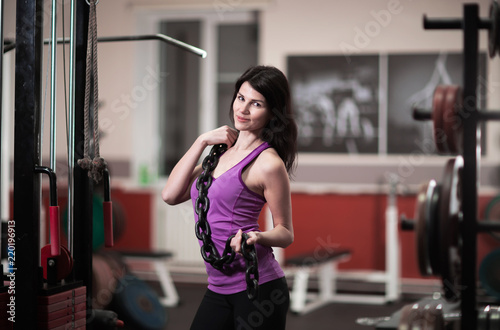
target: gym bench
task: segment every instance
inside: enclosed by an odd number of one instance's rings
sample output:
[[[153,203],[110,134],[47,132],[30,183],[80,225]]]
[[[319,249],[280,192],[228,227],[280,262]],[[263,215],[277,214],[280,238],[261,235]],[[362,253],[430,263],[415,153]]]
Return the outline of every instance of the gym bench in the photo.
[[[172,255],[170,252],[150,252],[128,251],[119,251],[119,252],[131,268],[132,273],[139,275],[147,275],[147,273],[155,273],[164,295],[163,297],[159,297],[161,304],[166,307],[173,307],[178,305],[179,301],[179,297],[168,268],[167,261]],[[153,267],[153,269],[146,267],[145,263],[150,263]]]
[[[347,249],[335,249],[328,251],[321,251],[321,254],[317,253],[305,254],[293,257],[285,261],[287,267],[286,272],[286,276],[293,276],[293,285],[290,296],[291,302],[290,307],[291,313],[304,314],[332,302],[342,301],[341,296],[336,292],[337,274],[337,267],[339,262],[344,262],[350,259],[351,251]],[[319,284],[319,289],[318,293],[312,293],[308,292],[308,284],[310,275],[317,272]]]

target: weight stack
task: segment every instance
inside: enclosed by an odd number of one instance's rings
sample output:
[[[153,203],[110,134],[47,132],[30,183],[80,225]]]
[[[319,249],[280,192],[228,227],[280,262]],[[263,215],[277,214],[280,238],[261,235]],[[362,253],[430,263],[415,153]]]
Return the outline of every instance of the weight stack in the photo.
[[[55,294],[47,296],[38,296],[38,302],[37,329],[44,330],[86,329],[86,287],[82,286],[77,288],[65,291]]]
[[[8,313],[10,309],[9,302],[10,304],[11,297],[10,299],[11,296],[8,291],[8,286],[4,286],[6,287],[0,287],[0,329],[12,330],[13,328],[14,322],[13,322],[9,320],[10,314]]]

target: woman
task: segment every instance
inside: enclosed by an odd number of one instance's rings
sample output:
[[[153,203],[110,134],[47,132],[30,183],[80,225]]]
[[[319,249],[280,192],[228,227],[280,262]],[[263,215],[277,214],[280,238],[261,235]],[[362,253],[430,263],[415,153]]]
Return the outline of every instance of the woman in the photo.
[[[196,209],[195,201],[198,196],[195,179],[202,173],[202,166],[197,164],[202,153],[207,146],[224,144],[229,147],[221,156],[212,174],[213,180],[208,190],[209,206],[207,218],[211,231],[211,238],[221,256],[228,237],[235,235],[230,241],[230,245],[237,254],[232,263],[226,264],[219,270],[206,263],[209,285],[190,329],[285,329],[286,317],[289,304],[289,292],[283,271],[273,256],[271,247],[287,248],[293,241],[293,233],[289,177],[295,165],[297,128],[292,113],[288,81],[280,70],[269,66],[256,66],[248,69],[236,82],[230,113],[235,129],[224,126],[200,135],[172,171],[162,193],[163,201],[174,206],[191,198]],[[248,234],[246,244],[255,246],[258,259],[259,287],[257,299],[251,300],[247,297],[244,259],[241,255],[242,233]],[[260,232],[257,220],[262,208],[266,202],[273,218],[273,230]]]

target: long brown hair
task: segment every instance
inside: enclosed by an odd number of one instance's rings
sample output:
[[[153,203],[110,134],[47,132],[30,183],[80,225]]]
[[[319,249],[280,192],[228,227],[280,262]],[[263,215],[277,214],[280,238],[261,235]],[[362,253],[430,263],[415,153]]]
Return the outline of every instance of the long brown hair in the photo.
[[[233,103],[241,86],[244,82],[248,82],[256,91],[263,95],[266,101],[268,108],[271,113],[271,117],[265,128],[261,131],[260,138],[268,143],[275,149],[285,165],[287,171],[290,176],[293,172],[297,153],[297,148],[296,144],[297,136],[297,127],[292,110],[290,90],[288,81],[284,74],[277,68],[270,66],[253,66],[246,70],[235,83],[235,88],[230,109],[230,118],[234,125],[233,107]]]

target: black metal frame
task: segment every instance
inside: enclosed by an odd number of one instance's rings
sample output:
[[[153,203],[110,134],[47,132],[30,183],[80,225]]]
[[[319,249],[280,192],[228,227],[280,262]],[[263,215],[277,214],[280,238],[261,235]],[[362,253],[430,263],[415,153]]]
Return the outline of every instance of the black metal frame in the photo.
[[[463,153],[464,165],[462,173],[461,188],[462,192],[461,201],[463,217],[460,230],[460,235],[462,239],[462,268],[461,273],[462,283],[460,288],[454,288],[460,290],[461,330],[476,329],[477,319],[476,276],[477,248],[477,234],[480,230],[477,217],[478,205],[478,157],[482,157],[477,152],[478,142],[477,130],[480,129],[479,122],[482,118],[480,112],[477,108],[477,97],[476,92],[478,71],[479,41],[479,29],[491,29],[492,24],[491,20],[480,20],[478,4],[464,4],[463,19],[456,19],[448,20],[440,19],[429,20],[424,17],[424,29],[463,29],[463,95],[465,107],[460,114],[463,126]]]
[[[74,162],[74,207],[73,211],[74,227],[74,233],[79,233],[73,236],[73,255],[75,262],[73,272],[73,277],[77,280],[83,281],[83,285],[87,287],[87,321],[92,320],[92,235],[93,225],[92,218],[93,214],[92,203],[92,197],[93,185],[87,174],[87,171],[81,168],[77,163],[78,159],[83,158],[84,134],[84,108],[87,38],[89,15],[89,6],[86,1],[77,1],[76,16],[76,30],[75,89],[75,129],[74,140],[75,150],[73,164]],[[91,324],[87,324],[87,329],[92,329]]]
[[[14,216],[16,235],[15,245],[16,257],[15,262],[16,286],[15,290],[16,316],[15,329],[36,329],[37,301],[36,296],[42,283],[39,264],[40,260],[40,200],[41,190],[39,174],[35,174],[35,166],[40,165],[40,113],[41,95],[40,86],[42,50],[43,0],[34,0],[30,1],[17,1],[16,16],[16,45],[15,92],[14,171]]]
[[[43,37],[43,0],[18,1],[16,11],[16,36],[15,105],[14,166],[14,215],[16,235],[16,290],[15,288],[16,316],[15,329],[37,329],[37,297],[41,292],[43,284],[40,262],[40,215],[41,185],[40,174],[35,172],[40,163],[41,78]],[[87,287],[87,320],[91,318],[92,304],[92,184],[87,175],[79,166],[75,166],[74,178],[75,182],[75,206],[74,210],[75,230],[73,258],[74,262],[73,272],[67,279],[68,288],[80,284]],[[85,0],[77,1],[75,93],[75,154],[74,165],[83,155],[83,144],[84,138],[83,113],[88,17],[89,7]],[[86,329],[93,328],[90,323]]]

